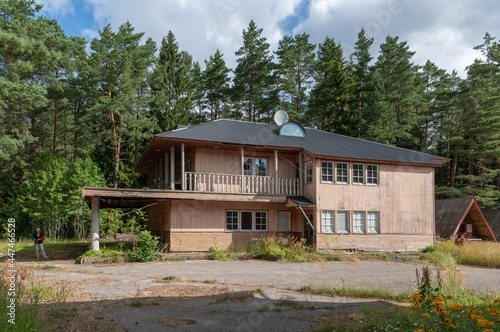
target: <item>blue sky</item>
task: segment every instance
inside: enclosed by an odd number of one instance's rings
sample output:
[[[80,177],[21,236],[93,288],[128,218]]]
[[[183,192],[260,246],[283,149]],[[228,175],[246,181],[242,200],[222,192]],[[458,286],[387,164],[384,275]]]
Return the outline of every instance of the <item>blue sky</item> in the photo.
[[[411,50],[416,52],[413,61],[422,65],[429,59],[449,71],[455,69],[463,76],[467,65],[471,64],[480,54],[472,48],[481,43],[485,32],[500,38],[500,2],[493,0],[470,1],[466,0],[419,0],[255,0],[251,1],[237,0],[150,0],[146,1],[128,0],[38,0],[46,5],[41,14],[57,20],[68,35],[85,36],[89,41],[97,36],[99,30],[108,24],[115,30],[126,21],[130,21],[138,32],[144,32],[146,37],[151,37],[158,43],[172,29],[182,50],[186,50],[201,64],[218,49],[222,52],[229,67],[235,68],[235,53],[241,45],[241,34],[252,18],[261,29],[274,51],[283,34],[309,33],[311,42],[320,44],[328,36],[341,43],[347,54],[352,52],[359,30],[364,28],[369,36],[375,39],[371,52],[376,57],[380,46],[387,35],[398,36],[409,45]]]

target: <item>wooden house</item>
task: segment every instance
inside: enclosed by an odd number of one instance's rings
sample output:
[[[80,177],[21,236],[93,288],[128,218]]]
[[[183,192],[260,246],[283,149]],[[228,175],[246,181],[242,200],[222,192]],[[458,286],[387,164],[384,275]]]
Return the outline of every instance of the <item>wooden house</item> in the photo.
[[[500,208],[496,207],[488,207],[482,209],[483,214],[489,225],[493,233],[497,240],[500,239]]]
[[[436,200],[436,234],[442,238],[449,238],[454,240],[462,238],[468,240],[482,240],[497,241],[488,222],[474,197],[462,197],[460,198],[453,198]]]
[[[169,245],[171,251],[205,251],[214,246],[224,250],[230,246],[246,245],[257,239],[273,234],[292,236],[306,239],[317,250],[347,249],[373,251],[417,250],[433,244],[435,239],[434,206],[434,168],[440,166],[446,159],[418,152],[304,127],[292,121],[278,125],[221,119],[189,127],[181,126],[175,130],[154,135],[134,170],[148,174],[149,184],[147,189],[84,188],[83,193],[92,206],[94,219],[93,246],[98,248],[96,228],[98,222],[99,208],[118,207],[148,207],[148,229]]]

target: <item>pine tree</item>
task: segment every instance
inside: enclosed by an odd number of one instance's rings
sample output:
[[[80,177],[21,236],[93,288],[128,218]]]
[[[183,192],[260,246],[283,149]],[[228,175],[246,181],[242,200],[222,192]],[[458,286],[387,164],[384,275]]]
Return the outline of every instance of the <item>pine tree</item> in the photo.
[[[307,93],[311,86],[314,72],[315,48],[314,44],[309,43],[309,34],[304,33],[295,35],[294,37],[285,35],[279,42],[278,49],[275,53],[278,60],[277,68],[278,82],[278,90],[283,91],[284,95],[281,102],[283,108],[289,111],[290,118],[299,120],[305,113],[306,107],[308,103],[308,98]]]
[[[355,83],[353,72],[352,63],[345,59],[341,46],[335,43],[333,39],[327,37],[323,43],[318,46],[318,58],[316,64],[316,86],[312,89],[310,97],[311,101],[308,116],[319,128],[346,135],[357,135],[356,111],[354,103]]]
[[[203,74],[204,82],[204,88],[206,92],[207,105],[210,111],[210,120],[217,120],[222,114],[222,110],[224,106],[229,100],[229,85],[230,79],[229,77],[230,69],[226,67],[226,64],[221,53],[218,49],[214,55],[210,56],[209,61],[205,60],[206,69]]]
[[[152,89],[154,93],[154,98],[152,102],[151,108],[157,119],[161,130],[166,131],[172,130],[179,124],[188,124],[190,119],[190,112],[192,109],[192,99],[191,94],[192,90],[191,63],[191,56],[186,52],[179,50],[179,46],[172,31],[169,31],[166,37],[163,38],[159,54],[159,59],[153,75]]]
[[[370,88],[369,86],[370,82],[370,76],[371,72],[370,63],[373,58],[369,51],[370,48],[373,43],[374,38],[366,38],[364,28],[358,34],[358,40],[356,41],[355,48],[353,55],[355,62],[353,69],[357,84],[356,89],[357,116],[358,130],[357,136],[361,137],[366,135],[366,133],[362,128],[362,122],[364,121],[363,110],[371,107],[367,103],[369,98]]]
[[[249,24],[248,29],[243,31],[243,45],[235,54],[237,57],[237,66],[234,71],[234,77],[233,96],[236,102],[241,102],[246,112],[248,121],[257,121],[260,114],[267,112],[267,109],[263,107],[265,97],[267,92],[271,90],[272,86],[270,85],[271,61],[269,54],[269,45],[266,41],[266,38],[261,36],[263,29],[258,29],[253,19]]]

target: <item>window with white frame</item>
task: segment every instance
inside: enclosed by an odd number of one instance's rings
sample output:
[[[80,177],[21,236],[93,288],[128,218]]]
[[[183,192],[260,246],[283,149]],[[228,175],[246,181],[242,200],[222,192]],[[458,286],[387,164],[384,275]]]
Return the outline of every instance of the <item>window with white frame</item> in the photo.
[[[365,212],[361,211],[354,211],[353,214],[353,233],[365,233]]]
[[[365,183],[364,174],[364,165],[362,164],[353,164],[353,184],[363,184]]]
[[[333,162],[323,161],[322,164],[322,182],[334,183],[333,173],[334,169],[334,164]]]
[[[238,211],[226,211],[226,230],[231,231],[237,231],[238,229]]]
[[[187,159],[184,165],[185,166],[184,169],[185,172],[190,172],[191,170],[191,159]]]
[[[305,163],[305,183],[312,183],[312,161],[310,161]]]
[[[378,185],[379,183],[379,170],[377,165],[367,165],[367,174],[366,183],[370,185]]]
[[[279,218],[278,227],[278,231],[281,232],[291,232],[291,212],[289,211],[279,211],[278,214],[278,220]]]
[[[240,230],[245,231],[252,231],[253,229],[253,212],[251,211],[241,211],[240,215],[241,217],[241,224],[240,222],[241,227]]]
[[[255,230],[258,231],[266,231],[267,229],[267,212],[265,211],[256,211],[255,214]]]
[[[244,161],[244,173],[245,175],[256,176],[267,176],[268,173],[267,168],[267,159],[263,158],[255,158],[247,157]]]
[[[338,162],[340,163],[336,163],[337,171],[336,170],[337,178],[337,183],[344,184],[348,184],[349,182],[348,177],[349,179],[349,174],[348,163],[342,163]]]
[[[367,233],[380,233],[380,213],[378,212],[368,212],[367,215]]]
[[[349,211],[337,211],[337,225],[336,232],[339,233],[349,233]]]
[[[333,211],[329,211],[325,210],[323,211],[322,212],[322,233],[334,233],[334,213]]]

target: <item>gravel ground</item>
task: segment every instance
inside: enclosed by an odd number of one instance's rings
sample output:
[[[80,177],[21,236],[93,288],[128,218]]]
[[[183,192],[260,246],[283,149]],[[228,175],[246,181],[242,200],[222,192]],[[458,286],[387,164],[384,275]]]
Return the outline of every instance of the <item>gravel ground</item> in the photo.
[[[35,269],[35,276],[40,282],[56,284],[63,282],[71,294],[66,302],[78,308],[72,317],[61,318],[59,322],[62,331],[94,331],[105,324],[107,330],[120,331],[153,331],[175,329],[181,331],[299,331],[317,329],[326,323],[336,319],[359,321],[361,310],[366,307],[382,309],[393,308],[395,304],[385,301],[318,296],[295,291],[305,285],[317,286],[380,289],[396,293],[414,290],[415,269],[421,268],[421,264],[378,261],[308,263],[291,263],[251,260],[246,261],[207,261],[159,262],[101,265],[80,265],[62,261],[39,262],[39,265],[55,265],[55,269]],[[462,267],[467,287],[481,293],[500,293],[500,272],[494,269]],[[168,281],[163,280],[164,277],[176,277]]]

